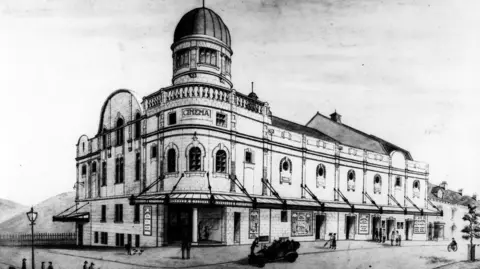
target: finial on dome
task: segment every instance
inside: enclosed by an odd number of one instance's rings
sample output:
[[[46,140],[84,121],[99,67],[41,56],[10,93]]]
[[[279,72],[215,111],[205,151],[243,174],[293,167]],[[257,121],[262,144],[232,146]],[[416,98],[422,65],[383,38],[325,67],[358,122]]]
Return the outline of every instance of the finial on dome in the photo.
[[[202,0],[202,7],[205,8],[205,0]]]
[[[258,100],[258,96],[255,94],[254,89],[254,83],[252,80],[251,85],[251,93],[249,94],[248,95],[249,98],[256,100]]]
[[[251,91],[253,94],[254,90],[254,83],[252,80],[251,85]]]

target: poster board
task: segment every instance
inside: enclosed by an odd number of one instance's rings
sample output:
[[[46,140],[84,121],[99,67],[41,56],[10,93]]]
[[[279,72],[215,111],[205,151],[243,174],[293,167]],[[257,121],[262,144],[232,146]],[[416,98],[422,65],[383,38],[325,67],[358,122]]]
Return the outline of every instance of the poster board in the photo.
[[[307,236],[312,236],[313,234],[313,213],[309,211],[291,211],[291,233],[292,237]]]
[[[258,209],[250,209],[249,216],[249,239],[253,239],[259,236],[260,228],[260,210]]]
[[[358,226],[358,234],[368,235],[369,234],[370,222],[370,214],[361,213],[360,215],[359,213]]]
[[[143,209],[143,235],[147,236],[151,236],[152,234],[152,206],[144,206]]]
[[[426,216],[415,215],[414,218],[414,234],[425,234],[426,232]]]

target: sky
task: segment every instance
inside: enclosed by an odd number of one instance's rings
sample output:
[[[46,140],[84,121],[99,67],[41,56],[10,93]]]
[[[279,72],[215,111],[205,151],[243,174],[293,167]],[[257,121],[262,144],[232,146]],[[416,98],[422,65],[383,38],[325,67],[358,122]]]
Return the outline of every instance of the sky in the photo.
[[[424,0],[420,1],[332,0],[289,1],[285,0],[243,1],[207,0],[206,5],[222,17],[232,34],[232,77],[235,89],[248,94],[253,80],[258,98],[268,102],[273,114],[305,125],[317,111],[327,116],[335,111],[341,114],[343,123],[382,138],[410,151],[414,160],[430,163],[430,182],[447,181],[450,189],[463,188],[466,194],[480,192],[478,165],[480,161],[480,119],[478,71],[480,67],[480,18],[476,11],[480,10],[480,0]],[[171,45],[176,24],[186,12],[203,4],[199,0],[4,0],[0,4],[0,89],[2,103],[0,107],[0,197],[28,205],[33,205],[62,192],[73,191],[75,180],[75,145],[82,133],[92,137],[96,134],[101,107],[107,96],[116,89],[128,88],[144,96],[171,84]]]

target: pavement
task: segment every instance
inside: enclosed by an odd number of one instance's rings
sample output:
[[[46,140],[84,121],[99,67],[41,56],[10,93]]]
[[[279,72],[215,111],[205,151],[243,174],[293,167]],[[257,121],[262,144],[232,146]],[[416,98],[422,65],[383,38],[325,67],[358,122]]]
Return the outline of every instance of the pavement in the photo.
[[[458,252],[447,252],[448,241],[433,242],[427,241],[404,241],[400,247],[364,241],[337,241],[337,250],[328,249],[323,247],[325,241],[318,241],[314,242],[302,242],[299,251],[299,257],[294,264],[280,262],[267,264],[266,268],[379,268],[383,269],[392,268],[480,268],[480,262],[470,263],[461,262],[466,258],[466,244],[460,245]],[[85,248],[77,249],[37,248],[35,261],[38,269],[41,261],[52,261],[55,269],[69,268],[74,269],[81,269],[84,261],[94,262],[97,268],[114,268],[118,269],[127,268],[252,268],[246,260],[250,250],[249,244],[239,246],[205,247],[192,247],[190,260],[181,260],[181,251],[179,247],[146,248],[142,255],[127,255],[123,248]],[[20,268],[22,258],[31,259],[31,248],[7,247],[0,247],[0,267],[10,265]],[[459,266],[478,266],[476,267],[457,267]]]

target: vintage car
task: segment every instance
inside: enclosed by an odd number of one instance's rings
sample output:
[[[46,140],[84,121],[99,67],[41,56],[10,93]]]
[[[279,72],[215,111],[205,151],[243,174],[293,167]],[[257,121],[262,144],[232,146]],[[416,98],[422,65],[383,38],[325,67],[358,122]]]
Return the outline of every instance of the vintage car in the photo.
[[[300,243],[293,240],[274,240],[271,245],[267,247],[266,245],[254,255],[249,255],[248,260],[248,264],[255,264],[260,267],[264,267],[267,262],[272,262],[281,260],[285,260],[289,262],[295,262],[298,257],[297,251],[300,247]]]

